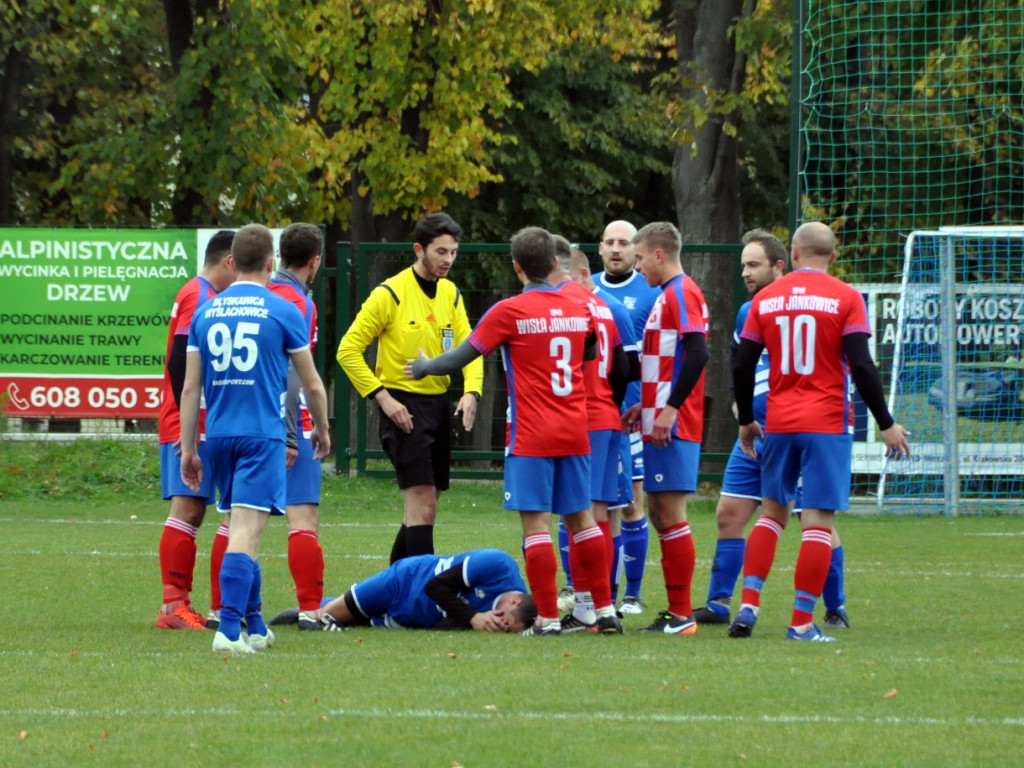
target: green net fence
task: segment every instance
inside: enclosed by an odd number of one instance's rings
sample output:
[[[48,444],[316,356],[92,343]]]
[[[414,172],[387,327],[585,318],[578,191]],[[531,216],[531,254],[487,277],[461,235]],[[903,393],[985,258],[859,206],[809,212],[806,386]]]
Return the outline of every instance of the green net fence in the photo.
[[[903,382],[891,364],[894,351],[917,322],[938,329],[938,321],[902,316],[896,310],[908,287],[903,284],[905,246],[914,230],[1021,224],[1024,199],[1024,2],[1000,0],[887,0],[883,2],[845,2],[808,0],[802,9],[806,44],[801,56],[800,153],[797,164],[801,194],[798,221],[829,221],[839,236],[840,256],[833,273],[862,288],[875,326],[874,350],[886,387],[920,405],[921,435],[935,443],[942,406],[937,341],[909,344]],[[937,498],[937,508],[950,511],[941,494],[942,478],[926,472],[914,481],[876,489],[876,474],[867,471],[855,478],[854,495]],[[1007,329],[997,348],[972,341],[966,348],[988,360],[993,354],[1003,362],[1021,359],[1020,334]],[[956,276],[952,296],[995,295],[1000,278],[967,272]],[[862,412],[854,458],[855,468],[877,468],[878,446],[872,444],[873,427]],[[916,274],[938,283],[938,272],[928,255],[942,239],[932,237],[914,249]],[[1007,492],[1005,471],[996,482],[979,479],[967,485],[998,509]],[[998,298],[1017,300],[1023,252],[1018,239],[1001,239],[1003,263],[1017,262],[1015,287]],[[1002,444],[1022,441],[1015,403],[1009,403],[998,437],[984,440]],[[973,389],[976,373],[951,367],[946,393]],[[958,325],[992,324],[1022,329],[1022,318],[988,320],[962,316],[948,332],[959,333]],[[1015,365],[997,374],[1003,395],[1017,386]],[[967,419],[962,435],[975,435],[983,421]],[[990,252],[992,240],[979,236],[970,242],[987,244]],[[938,293],[931,296],[936,312],[943,304]],[[897,419],[907,422],[896,399]]]

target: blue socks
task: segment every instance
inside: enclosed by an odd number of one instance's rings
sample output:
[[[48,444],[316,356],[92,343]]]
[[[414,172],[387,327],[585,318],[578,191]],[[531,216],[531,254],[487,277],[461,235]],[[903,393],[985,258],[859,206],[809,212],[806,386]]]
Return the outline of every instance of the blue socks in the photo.
[[[261,613],[261,571],[258,561],[253,561],[254,570],[250,589],[245,609],[245,614],[247,630],[250,635],[267,635],[267,627]]]
[[[836,611],[843,607],[845,602],[844,577],[844,558],[843,545],[833,549],[830,566],[823,590],[822,597],[826,612]]]
[[[224,557],[220,572],[220,580],[222,604],[218,630],[230,641],[238,640],[241,630],[241,617],[245,615],[254,579],[254,572],[258,572],[256,563],[249,555],[239,552],[226,552]]]
[[[708,607],[714,610],[713,600],[731,600],[737,580],[742,570],[745,547],[745,539],[741,538],[721,539],[717,541],[710,577],[707,600]],[[722,615],[728,615],[727,609]]]
[[[564,522],[560,515],[558,529],[558,547],[561,564],[566,578],[566,586],[571,588],[573,585],[569,562],[569,548],[570,544],[568,531],[565,527]]]
[[[649,544],[648,525],[646,517],[636,521],[621,521],[621,533],[624,567],[626,582],[624,596],[640,599],[642,582]]]

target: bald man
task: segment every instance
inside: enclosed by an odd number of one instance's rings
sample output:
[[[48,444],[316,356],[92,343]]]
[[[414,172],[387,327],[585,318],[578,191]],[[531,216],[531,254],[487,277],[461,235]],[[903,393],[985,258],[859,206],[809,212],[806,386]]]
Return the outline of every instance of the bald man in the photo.
[[[834,641],[813,623],[813,611],[827,575],[831,557],[830,539],[835,511],[849,508],[853,418],[848,385],[851,377],[877,423],[889,457],[909,456],[908,433],[890,414],[867,342],[871,332],[862,295],[852,287],[826,273],[836,256],[835,236],[826,224],[811,221],[793,234],[791,260],[794,270],[759,291],[748,314],[733,367],[741,449],[752,458],[758,457],[754,439],[761,439],[762,514],[748,538],[744,560],[742,606],[729,628],[730,637],[749,638],[760,611],[760,594],[773,562],[778,539],[789,519],[798,479],[802,477],[802,538],[794,578],[796,597],[787,636],[791,640],[826,642]],[[764,430],[752,416],[755,371],[762,349],[768,352],[770,384]]]
[[[621,560],[626,582],[620,611],[625,614],[641,614],[645,606],[640,596],[649,540],[647,520],[645,516],[643,491],[644,467],[641,434],[637,430],[623,437],[622,456],[627,482],[618,502],[610,506],[621,510],[620,540],[613,545],[617,554],[621,544]],[[623,304],[631,316],[634,339],[642,339],[646,323],[651,310],[661,293],[659,288],[650,286],[636,269],[636,255],[632,240],[638,229],[628,221],[615,220],[605,227],[598,250],[605,270],[594,275],[593,280],[601,291]],[[628,386],[622,406],[623,411],[640,402],[640,381],[633,381]],[[613,581],[617,576],[619,568],[614,566]]]

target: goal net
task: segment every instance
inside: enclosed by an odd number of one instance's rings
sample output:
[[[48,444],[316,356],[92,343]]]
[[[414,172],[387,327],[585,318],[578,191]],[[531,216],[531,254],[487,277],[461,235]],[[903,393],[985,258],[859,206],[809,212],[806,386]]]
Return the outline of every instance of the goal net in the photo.
[[[1024,504],[1024,227],[951,227],[911,233],[904,248],[903,280],[895,305],[895,317],[878,318],[882,333],[875,338],[876,356],[890,373],[889,405],[898,421],[912,432],[912,458],[882,462],[878,485],[878,503],[885,508],[956,513],[967,511],[1021,511]]]

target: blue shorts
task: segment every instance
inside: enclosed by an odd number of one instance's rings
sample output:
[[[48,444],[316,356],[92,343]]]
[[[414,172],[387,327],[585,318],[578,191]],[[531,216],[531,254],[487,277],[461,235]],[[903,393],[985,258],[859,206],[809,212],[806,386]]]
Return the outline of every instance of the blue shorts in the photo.
[[[596,430],[589,433],[591,456],[591,484],[590,496],[591,500],[613,504],[618,498],[619,474],[621,447],[621,432],[616,430]]]
[[[159,446],[162,498],[168,500],[175,496],[191,497],[204,499],[206,506],[215,503],[214,485],[208,457],[207,443],[201,440],[198,447],[198,453],[203,465],[203,478],[198,492],[194,491],[185,484],[181,477],[181,468],[180,455],[176,452],[175,443],[161,443]]]
[[[844,510],[848,508],[852,457],[852,434],[790,433],[775,433],[766,435],[761,455],[762,473],[762,496],[786,505],[797,498],[798,481],[802,481],[802,492],[799,502],[802,507],[826,510]]]
[[[286,457],[284,441],[252,437],[210,437],[207,441],[210,459],[209,466],[215,486],[220,494],[218,508],[222,513],[230,512],[233,506],[240,506],[270,513],[283,511],[285,507],[285,469]]]
[[[644,445],[641,430],[638,428],[627,434],[630,450],[630,464],[632,472],[632,480],[642,480],[645,475],[645,468]]]
[[[620,451],[620,458],[618,466],[618,481],[617,486],[618,490],[616,499],[608,508],[622,508],[634,502],[632,473],[631,469],[631,447],[629,434],[620,433],[619,437]]]
[[[690,493],[696,491],[700,456],[700,442],[672,439],[665,448],[658,448],[651,442],[643,442],[645,472],[643,480],[643,490],[648,493],[673,491]]]
[[[506,456],[504,474],[504,509],[522,512],[549,512],[561,515],[574,514],[590,507],[590,454],[576,456],[558,457],[529,457],[510,455]]]
[[[300,433],[297,437],[298,456],[286,475],[286,505],[312,504],[319,505],[322,479],[321,460],[313,459],[314,453],[311,440]]]
[[[759,458],[753,460],[743,452],[737,439],[728,460],[724,471],[721,495],[750,499],[761,503],[761,463],[760,458],[763,448],[763,442],[756,439],[755,444]]]

